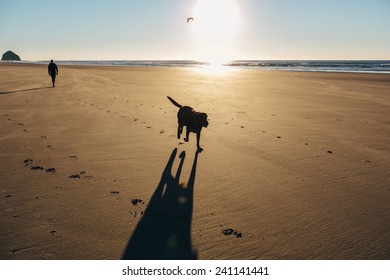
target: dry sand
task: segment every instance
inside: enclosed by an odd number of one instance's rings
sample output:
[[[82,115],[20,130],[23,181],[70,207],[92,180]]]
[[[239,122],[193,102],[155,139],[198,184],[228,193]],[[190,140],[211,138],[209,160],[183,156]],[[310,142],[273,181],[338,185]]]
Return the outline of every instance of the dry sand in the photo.
[[[1,63],[0,71],[0,259],[111,259],[132,258],[261,259],[390,259],[390,75],[368,74],[291,72],[239,70],[222,73],[211,73],[194,69],[60,66],[56,88],[52,88],[46,65],[14,65]],[[203,130],[201,139],[202,153],[197,154],[195,136],[191,134],[189,143],[176,139],[177,109],[166,99],[167,94],[179,102],[209,114],[210,126]]]

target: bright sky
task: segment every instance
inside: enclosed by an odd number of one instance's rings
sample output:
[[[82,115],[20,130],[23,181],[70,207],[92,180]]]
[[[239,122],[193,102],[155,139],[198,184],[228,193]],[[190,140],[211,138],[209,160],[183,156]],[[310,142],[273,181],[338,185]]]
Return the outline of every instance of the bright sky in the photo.
[[[390,59],[390,0],[106,0],[0,0],[0,52],[13,51],[26,60],[78,60],[101,59],[113,60],[164,59],[193,59],[211,61],[223,61],[236,59]],[[195,18],[187,23],[187,17]]]

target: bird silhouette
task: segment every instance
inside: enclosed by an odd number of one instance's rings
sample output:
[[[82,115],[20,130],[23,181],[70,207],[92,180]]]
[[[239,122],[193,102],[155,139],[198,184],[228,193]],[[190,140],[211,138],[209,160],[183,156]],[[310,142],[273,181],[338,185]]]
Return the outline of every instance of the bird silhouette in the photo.
[[[194,20],[194,18],[193,17],[188,17],[187,20],[187,24],[190,20]]]

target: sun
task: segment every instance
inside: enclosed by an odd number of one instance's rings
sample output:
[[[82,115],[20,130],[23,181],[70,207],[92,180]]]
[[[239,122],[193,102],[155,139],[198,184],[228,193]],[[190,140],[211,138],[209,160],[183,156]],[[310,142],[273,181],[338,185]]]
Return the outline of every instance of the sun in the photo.
[[[198,0],[195,5],[193,11],[193,16],[194,20],[192,23],[193,35],[196,41],[199,55],[201,59],[205,60],[212,63],[223,63],[233,59],[234,51],[234,45],[237,33],[239,29],[240,21],[240,16],[238,6],[235,0]]]

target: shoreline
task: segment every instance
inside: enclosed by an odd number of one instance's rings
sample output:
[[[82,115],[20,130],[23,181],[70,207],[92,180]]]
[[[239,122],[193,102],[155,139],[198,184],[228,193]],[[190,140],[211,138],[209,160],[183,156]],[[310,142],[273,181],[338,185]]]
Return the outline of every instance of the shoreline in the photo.
[[[74,66],[113,67],[140,67],[177,68],[201,69],[218,68],[226,68],[226,70],[246,70],[269,71],[313,72],[328,73],[353,73],[376,74],[390,74],[390,68],[386,70],[379,70],[345,69],[342,67],[339,69],[323,69],[315,67],[305,66],[303,65],[299,66],[299,62],[304,64],[317,62],[321,63],[345,63],[349,64],[354,63],[375,63],[386,62],[385,65],[390,65],[390,60],[268,60],[260,61],[256,60],[250,61],[233,61],[220,65],[211,65],[210,63],[193,60],[84,60],[59,60],[56,64],[63,66]],[[48,64],[49,61],[21,61],[7,62],[1,61],[0,63],[6,65],[43,65]],[[289,67],[285,67],[278,65],[281,64],[291,64]],[[241,62],[247,63],[247,65],[241,65]],[[251,64],[257,64],[261,64],[257,66]],[[269,66],[268,64],[273,65],[275,66]]]

